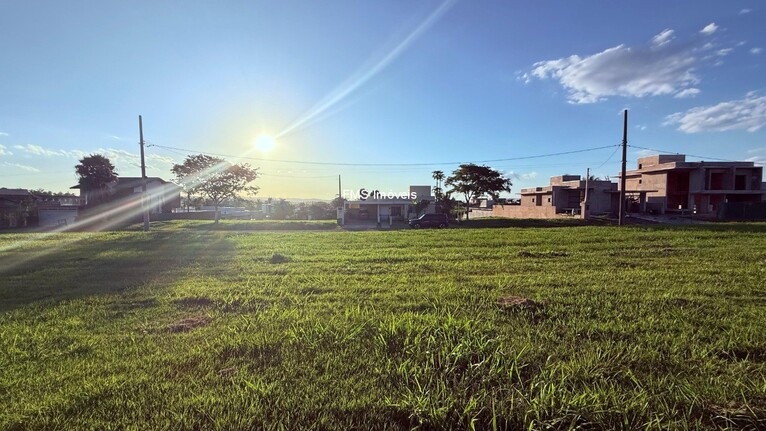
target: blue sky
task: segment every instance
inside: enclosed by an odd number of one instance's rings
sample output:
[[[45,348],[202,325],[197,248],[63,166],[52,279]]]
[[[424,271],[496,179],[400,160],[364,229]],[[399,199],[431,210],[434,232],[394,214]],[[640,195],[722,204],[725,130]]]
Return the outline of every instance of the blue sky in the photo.
[[[171,179],[170,167],[190,153],[214,153],[261,168],[259,197],[332,198],[337,192],[337,174],[342,174],[344,188],[401,192],[411,184],[431,184],[431,170],[453,171],[456,162],[508,159],[581,150],[621,143],[623,109],[630,109],[629,144],[722,159],[766,161],[766,10],[760,1],[577,1],[352,1],[262,1],[4,2],[0,20],[0,186],[64,190],[77,182],[73,167],[81,156],[98,152],[111,158],[121,176],[139,176],[137,115],[143,115],[150,175]],[[565,173],[583,174],[589,166],[597,176],[617,176],[620,152],[607,148],[567,155],[487,163],[512,178],[514,194],[524,187],[548,184],[548,177]],[[264,153],[253,146],[258,135],[278,136],[274,149]],[[649,151],[629,147],[629,167]]]

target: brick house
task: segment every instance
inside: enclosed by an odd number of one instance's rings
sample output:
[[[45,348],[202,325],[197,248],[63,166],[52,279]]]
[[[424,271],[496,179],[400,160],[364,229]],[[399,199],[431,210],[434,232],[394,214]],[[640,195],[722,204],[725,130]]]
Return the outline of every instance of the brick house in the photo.
[[[762,182],[763,168],[751,162],[741,161],[726,162],[718,161],[687,162],[684,155],[656,155],[639,159],[637,169],[626,172],[626,193],[644,192],[647,200],[641,203],[640,210],[662,214],[670,212],[709,214],[717,212],[722,204],[730,203],[763,202],[766,197],[766,188]]]

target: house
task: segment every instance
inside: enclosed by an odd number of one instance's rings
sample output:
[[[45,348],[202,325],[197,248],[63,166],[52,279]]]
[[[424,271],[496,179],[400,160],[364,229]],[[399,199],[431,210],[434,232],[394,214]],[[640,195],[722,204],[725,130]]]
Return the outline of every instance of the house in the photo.
[[[31,193],[25,189],[9,189],[4,187],[0,189],[0,228],[8,228],[25,227],[29,225],[31,220],[30,207],[33,197]]]
[[[147,177],[146,182],[150,213],[154,214],[163,213],[171,213],[173,209],[181,206],[181,188],[175,184],[164,180],[158,177]],[[143,188],[142,177],[118,177],[116,180],[108,184],[106,188],[107,200],[110,202],[117,202],[121,205],[139,205]],[[91,192],[81,192],[81,205],[87,206],[92,199]],[[80,189],[80,185],[75,185],[70,189]]]
[[[181,187],[171,182],[168,182],[158,177],[147,177],[146,180],[150,213],[154,214],[163,213],[170,213],[176,208],[181,207]],[[110,184],[110,194],[115,199],[127,198],[140,196],[143,190],[141,177],[119,177],[116,181]]]
[[[395,221],[405,221],[416,216],[415,203],[424,200],[430,203],[421,213],[435,213],[435,198],[432,194],[430,186],[410,186],[408,193],[383,193],[376,190],[372,191],[362,189],[350,196],[344,196],[344,198],[354,197],[358,199],[345,201],[343,210],[338,212],[342,225],[350,222],[365,223],[365,222],[390,225]]]
[[[51,196],[35,196],[35,201],[37,209],[38,222],[38,226],[43,227],[47,227],[66,226],[74,224],[77,218],[80,200],[78,196],[60,196],[55,195]]]
[[[762,182],[763,168],[751,162],[741,161],[726,162],[714,161],[687,162],[684,155],[655,155],[638,159],[637,169],[626,172],[626,194],[645,193],[645,200],[639,199],[639,210],[663,214],[669,212],[707,214],[713,214],[719,211],[725,203],[756,203],[766,201],[766,189]]]
[[[492,215],[498,217],[521,218],[554,218],[568,215],[572,216],[581,214],[587,182],[589,214],[601,214],[612,213],[620,197],[614,193],[617,189],[617,184],[606,180],[593,180],[587,181],[579,175],[562,175],[551,178],[548,186],[525,188],[520,191],[521,197],[518,204],[504,205],[494,205]]]

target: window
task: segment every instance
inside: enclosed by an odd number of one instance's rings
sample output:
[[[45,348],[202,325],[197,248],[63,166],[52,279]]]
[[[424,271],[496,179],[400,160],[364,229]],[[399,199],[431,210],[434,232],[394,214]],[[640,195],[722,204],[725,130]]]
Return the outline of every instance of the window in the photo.
[[[550,204],[551,201],[551,198],[549,198],[551,197],[547,198],[547,200]]]
[[[638,182],[638,184],[642,184],[642,179],[639,179]]]
[[[639,170],[642,169],[642,163],[641,165],[639,162],[638,167]]]
[[[746,190],[747,188],[746,184],[747,182],[747,175],[736,175],[735,178],[735,190]]]

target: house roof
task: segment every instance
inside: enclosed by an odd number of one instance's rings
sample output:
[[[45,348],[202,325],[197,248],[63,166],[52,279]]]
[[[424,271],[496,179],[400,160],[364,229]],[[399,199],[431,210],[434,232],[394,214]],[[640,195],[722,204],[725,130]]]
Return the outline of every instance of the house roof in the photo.
[[[2,187],[4,188],[0,188],[0,196],[26,196],[30,195],[30,194],[29,190],[25,189],[10,189],[6,188]]]
[[[142,177],[118,177],[117,180],[109,184],[117,188],[130,188],[137,187],[142,185]],[[168,184],[169,182],[159,177],[147,177],[147,182],[157,181],[163,184]],[[81,185],[77,184],[69,188],[72,189],[79,189]]]

